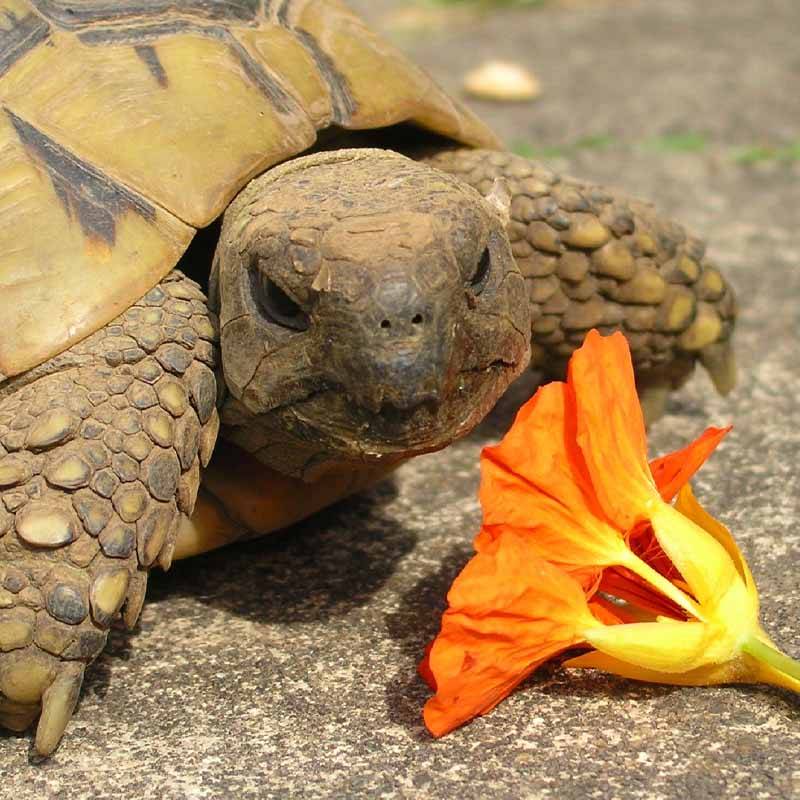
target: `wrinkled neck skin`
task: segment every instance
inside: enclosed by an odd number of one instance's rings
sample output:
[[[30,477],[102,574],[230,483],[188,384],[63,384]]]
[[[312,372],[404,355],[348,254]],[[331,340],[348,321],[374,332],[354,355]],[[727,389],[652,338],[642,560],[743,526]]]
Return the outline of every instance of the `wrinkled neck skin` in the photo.
[[[222,360],[228,394],[222,409],[222,435],[276,470],[311,481],[331,471],[384,466],[443,447],[472,430],[525,365],[529,355],[529,311],[522,278],[511,255],[502,214],[474,190],[451,177],[389,151],[362,149],[315,154],[289,162],[248,184],[226,213],[216,255],[209,294],[220,315]]]

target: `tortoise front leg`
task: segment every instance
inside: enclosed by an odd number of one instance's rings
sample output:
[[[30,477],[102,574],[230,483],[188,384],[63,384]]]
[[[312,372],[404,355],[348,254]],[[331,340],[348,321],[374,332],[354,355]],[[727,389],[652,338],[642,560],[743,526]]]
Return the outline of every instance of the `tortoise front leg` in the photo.
[[[505,178],[512,196],[509,235],[514,255],[527,283],[532,309],[532,367],[561,378],[569,357],[591,327],[604,332],[621,329],[629,340],[643,404],[650,420],[661,415],[668,391],[684,382],[698,359],[708,370],[718,390],[724,394],[732,388],[736,377],[730,345],[736,310],[732,289],[705,257],[705,245],[677,223],[659,216],[652,206],[604,188],[558,176],[540,164],[506,152],[458,149],[439,153],[423,159],[432,166],[458,176],[486,195],[497,178]]]
[[[42,756],[56,749],[77,701],[85,668],[100,654],[110,625],[120,614],[127,627],[133,627],[142,607],[149,568],[158,565],[168,569],[182,514],[191,514],[198,488],[200,467],[210,456],[219,424],[216,406],[214,324],[199,288],[175,271],[122,316],[37,371],[5,386],[0,405],[0,725],[22,731],[40,716],[34,748]]]

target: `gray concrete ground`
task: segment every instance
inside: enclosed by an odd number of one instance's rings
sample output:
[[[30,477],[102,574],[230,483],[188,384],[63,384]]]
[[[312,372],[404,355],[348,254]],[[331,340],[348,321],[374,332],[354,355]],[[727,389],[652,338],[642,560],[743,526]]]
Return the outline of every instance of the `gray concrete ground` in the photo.
[[[403,467],[396,480],[281,535],[179,564],[155,576],[140,627],[131,637],[115,632],[106,653],[91,671],[74,721],[57,756],[41,767],[28,764],[29,739],[0,735],[0,794],[4,798],[210,798],[279,797],[548,798],[800,797],[800,702],[783,691],[757,688],[682,689],[639,685],[609,677],[544,671],[486,717],[435,743],[424,733],[419,712],[428,693],[413,672],[423,646],[434,632],[446,589],[468,555],[479,512],[475,497],[478,449],[500,436],[533,383],[525,378],[469,440]],[[453,91],[476,57],[503,56],[523,61],[541,77],[545,93],[534,106],[475,105],[502,135],[522,148],[571,145],[551,153],[556,168],[618,185],[656,201],[702,235],[738,289],[743,311],[737,340],[742,382],[732,398],[716,398],[701,374],[676,396],[650,436],[654,453],[676,447],[711,423],[734,422],[737,428],[699,477],[698,493],[737,534],[761,588],[765,626],[788,652],[800,655],[800,535],[800,380],[800,160],[774,158],[774,149],[800,140],[800,13],[795,0],[644,0],[501,12],[449,28],[388,32]],[[394,1],[362,0],[357,4],[377,26],[390,26]]]

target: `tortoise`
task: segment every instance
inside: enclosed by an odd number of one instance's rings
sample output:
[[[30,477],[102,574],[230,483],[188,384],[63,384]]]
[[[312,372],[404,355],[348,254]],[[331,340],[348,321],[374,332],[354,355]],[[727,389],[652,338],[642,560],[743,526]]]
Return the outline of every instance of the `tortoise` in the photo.
[[[722,392],[733,385],[730,339],[736,310],[732,290],[705,257],[703,244],[648,205],[603,188],[556,175],[544,166],[504,151],[492,131],[336,0],[0,0],[0,287],[4,322],[0,355],[0,725],[21,732],[39,719],[34,749],[44,757],[56,749],[74,710],[85,669],[103,649],[111,623],[136,624],[150,569],[242,537],[279,528],[379,479],[412,455],[437,450],[470,431],[527,364],[557,376],[589,328],[624,331],[629,340],[644,404],[657,413],[667,391],[683,383],[699,359]]]

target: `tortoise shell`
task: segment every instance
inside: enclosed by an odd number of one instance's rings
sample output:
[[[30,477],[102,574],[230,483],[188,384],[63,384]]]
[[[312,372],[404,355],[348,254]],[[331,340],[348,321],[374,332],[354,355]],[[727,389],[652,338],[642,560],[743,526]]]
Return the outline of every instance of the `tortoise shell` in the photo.
[[[108,323],[149,290],[174,266],[197,230],[218,217],[231,199],[254,175],[313,146],[320,131],[332,125],[347,129],[379,128],[407,121],[470,146],[497,146],[493,133],[337,0],[0,0],[0,295],[4,328],[0,338],[0,380],[36,366]]]

